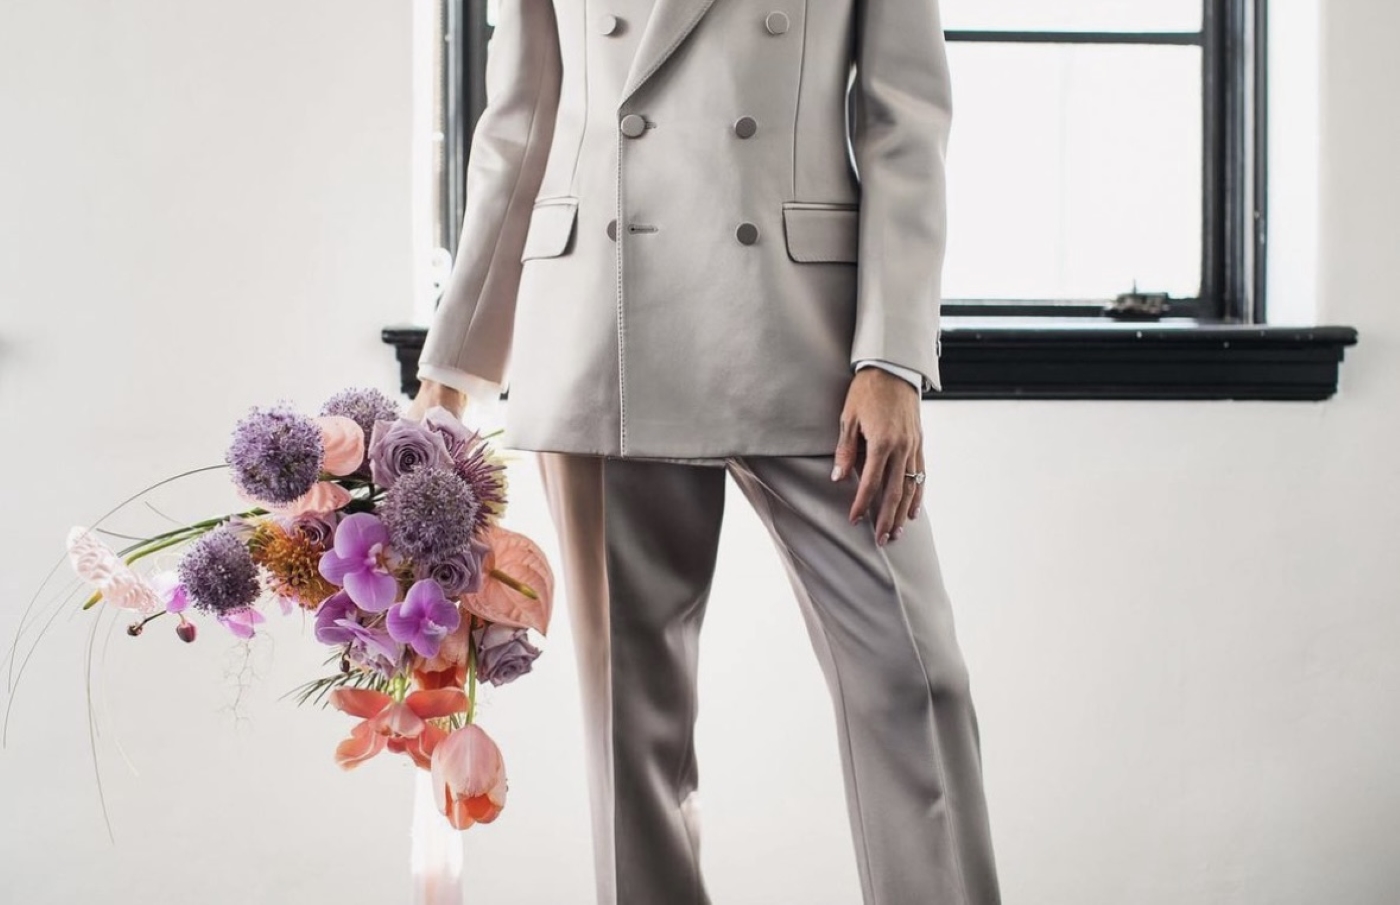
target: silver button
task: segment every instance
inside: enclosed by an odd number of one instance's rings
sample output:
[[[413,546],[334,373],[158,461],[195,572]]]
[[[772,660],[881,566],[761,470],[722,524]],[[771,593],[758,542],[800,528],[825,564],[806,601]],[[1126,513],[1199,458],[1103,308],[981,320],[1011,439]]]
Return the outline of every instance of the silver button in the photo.
[[[610,14],[606,14],[597,19],[597,27],[599,32],[604,35],[612,35],[618,32],[621,25],[621,21],[617,16]]]
[[[758,238],[758,229],[756,225],[750,222],[746,222],[739,224],[736,230],[736,237],[741,244],[748,245],[754,244]]]
[[[621,119],[620,126],[622,134],[630,138],[635,138],[641,136],[644,132],[646,128],[646,121],[641,115],[635,114],[628,114]]]
[[[749,116],[743,116],[734,123],[734,130],[738,137],[742,139],[746,139],[752,137],[756,132],[757,128],[757,124],[755,119]]]
[[[769,13],[765,19],[765,27],[770,34],[776,35],[780,35],[784,33],[788,30],[790,22],[788,17],[784,12],[778,11],[774,11]]]
[[[615,241],[617,234],[617,220],[614,219],[609,221],[606,228],[607,234],[609,238]]]

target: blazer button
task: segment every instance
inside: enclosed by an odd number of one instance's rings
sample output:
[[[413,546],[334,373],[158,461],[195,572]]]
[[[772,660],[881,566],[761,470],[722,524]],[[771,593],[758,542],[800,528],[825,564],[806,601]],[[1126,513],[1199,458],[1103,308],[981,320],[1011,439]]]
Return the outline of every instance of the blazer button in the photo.
[[[784,12],[778,11],[774,11],[769,13],[765,19],[765,26],[768,32],[773,35],[780,35],[786,32],[789,27],[789,18]]]
[[[605,14],[598,19],[597,24],[598,31],[604,35],[612,35],[618,32],[621,25],[621,21],[617,16],[610,14]]]
[[[635,114],[628,114],[621,119],[620,126],[622,134],[630,138],[636,138],[640,136],[645,132],[646,126],[646,121],[641,115]]]
[[[617,220],[612,218],[607,225],[606,230],[609,238],[615,241],[617,234]]]
[[[758,240],[758,229],[755,224],[748,222],[744,222],[739,225],[736,230],[736,236],[739,242],[744,245],[752,245]]]
[[[733,127],[736,134],[739,138],[744,139],[750,138],[756,133],[757,125],[755,119],[749,116],[743,116],[735,122]]]

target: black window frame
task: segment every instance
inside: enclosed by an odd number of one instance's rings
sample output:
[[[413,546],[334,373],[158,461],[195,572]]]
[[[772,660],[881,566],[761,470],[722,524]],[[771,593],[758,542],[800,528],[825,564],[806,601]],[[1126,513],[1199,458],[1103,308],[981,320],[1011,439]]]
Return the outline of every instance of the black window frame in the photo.
[[[1199,31],[946,30],[944,39],[951,43],[1190,46],[1201,47],[1203,99],[1201,288],[1196,298],[1171,298],[1167,315],[1215,323],[1264,323],[1266,282],[1265,233],[1267,225],[1267,105],[1258,99],[1267,98],[1267,0],[1199,0],[1204,8]],[[465,202],[465,172],[471,132],[486,103],[484,81],[486,46],[491,30],[486,23],[487,0],[441,0],[448,48],[443,74],[444,167],[441,188],[443,248],[456,250]],[[949,299],[942,304],[945,316],[1099,316],[1105,313],[1106,299],[1077,302],[1029,300],[1002,302]]]
[[[945,299],[942,304],[942,390],[925,394],[928,399],[1040,398],[1045,399],[1224,399],[1323,400],[1336,393],[1344,350],[1357,342],[1357,330],[1345,326],[1274,327],[1267,324],[1268,128],[1268,0],[1204,0],[1199,32],[946,30],[947,42],[1070,44],[1132,44],[1198,46],[1202,49],[1202,234],[1200,290],[1196,298],[1155,299],[1126,294],[1112,301],[984,300]],[[440,0],[447,44],[443,72],[442,247],[456,251],[465,205],[465,177],[471,133],[486,103],[484,76],[490,28],[486,23],[487,0]],[[406,392],[416,392],[416,363],[424,332],[421,328],[387,328],[383,339],[397,348]]]

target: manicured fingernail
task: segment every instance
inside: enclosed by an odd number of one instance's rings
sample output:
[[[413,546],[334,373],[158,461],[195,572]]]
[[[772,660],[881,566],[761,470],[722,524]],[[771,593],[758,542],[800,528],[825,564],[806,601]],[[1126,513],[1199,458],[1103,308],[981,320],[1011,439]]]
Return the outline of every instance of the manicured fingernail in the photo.
[[[840,479],[841,473],[841,469],[839,465],[838,465],[833,468],[831,475],[831,481],[836,481]]]
[[[916,518],[919,514],[922,506],[917,505],[913,507],[910,513],[910,519]]]
[[[893,539],[898,540],[902,535],[905,529],[901,526],[896,528],[895,528],[892,534]]]
[[[891,535],[887,532],[881,535],[878,542],[880,546],[885,546],[888,542]]]

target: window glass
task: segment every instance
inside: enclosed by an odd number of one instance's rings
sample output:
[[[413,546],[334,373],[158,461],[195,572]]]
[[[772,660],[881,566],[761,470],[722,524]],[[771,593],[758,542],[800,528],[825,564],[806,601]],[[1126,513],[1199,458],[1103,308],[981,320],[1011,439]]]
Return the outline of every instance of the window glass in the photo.
[[[1203,0],[1061,0],[1055,3],[1044,0],[941,0],[944,28],[960,30],[1014,30],[1025,31],[1048,30],[1102,31],[1197,31],[1202,27]]]
[[[947,299],[1108,299],[1133,287],[1191,298],[1199,291],[1202,233],[1202,97],[1200,49],[1190,46],[990,44],[953,42],[949,47],[955,109],[948,156],[949,242],[943,289]]]

